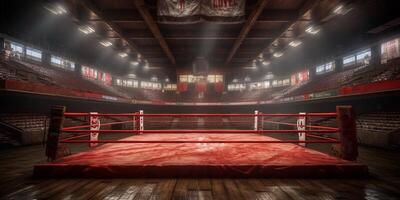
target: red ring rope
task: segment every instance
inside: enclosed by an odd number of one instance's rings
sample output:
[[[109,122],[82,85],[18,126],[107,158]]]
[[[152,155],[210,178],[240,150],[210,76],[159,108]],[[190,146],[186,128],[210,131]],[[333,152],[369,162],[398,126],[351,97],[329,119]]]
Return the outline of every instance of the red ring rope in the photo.
[[[118,141],[112,140],[99,140],[95,141],[85,140],[62,140],[61,143],[340,143],[340,141],[319,140],[299,141],[301,140],[284,140],[286,141],[278,140],[274,140],[254,141],[244,141],[246,140],[240,141],[234,141],[214,140],[210,141],[188,140],[184,141],[178,140],[169,140],[165,141],[161,140],[157,141],[150,141],[130,140],[116,140]]]
[[[66,130],[62,129],[62,131],[67,132],[79,132],[84,133],[89,132],[110,133],[136,133],[140,132],[145,133],[194,133],[296,133],[300,132],[311,133],[311,132],[318,133],[335,133],[339,130],[301,130],[303,131],[295,130],[223,130],[219,129],[213,130],[212,129],[206,130],[185,130],[181,129],[173,130],[95,130],[97,131],[89,130]]]
[[[329,130],[337,130],[337,128],[325,126],[321,126],[309,125],[304,126],[307,128],[317,128]],[[273,124],[279,124],[293,126],[297,126],[297,124],[284,122],[279,122],[267,120],[263,120],[263,122],[265,122]]]
[[[112,122],[108,123],[100,124],[100,126],[105,126],[109,125],[122,124],[127,123],[134,122],[137,120],[131,120],[127,121],[117,122]],[[90,128],[90,125],[84,125],[80,126],[76,126],[63,128],[63,130],[71,130],[79,128]]]
[[[230,117],[251,116],[251,117],[258,116],[268,116],[272,117],[273,116],[278,117],[276,116],[289,117],[302,117],[300,116],[307,117],[336,117],[338,113],[317,113],[295,114],[263,114],[265,113],[259,114],[174,114],[138,114],[132,113],[110,114],[105,114],[97,113],[99,114],[81,113],[64,113],[64,116],[77,116],[75,117],[82,116],[146,116],[157,117],[155,116],[162,117],[212,117],[223,116]]]

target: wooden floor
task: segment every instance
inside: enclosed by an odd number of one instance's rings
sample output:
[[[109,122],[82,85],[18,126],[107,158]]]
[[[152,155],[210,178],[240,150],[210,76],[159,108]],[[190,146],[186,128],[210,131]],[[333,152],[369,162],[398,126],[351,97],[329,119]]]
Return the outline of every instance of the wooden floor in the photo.
[[[396,152],[391,152],[370,148],[360,148],[360,161],[368,165],[372,176],[365,179],[237,179],[116,179],[64,179],[59,180],[53,179],[31,179],[33,164],[45,161],[43,146],[37,145],[4,150],[0,150],[0,199],[131,199],[400,199],[400,154]],[[84,147],[75,147],[72,151],[81,151]]]

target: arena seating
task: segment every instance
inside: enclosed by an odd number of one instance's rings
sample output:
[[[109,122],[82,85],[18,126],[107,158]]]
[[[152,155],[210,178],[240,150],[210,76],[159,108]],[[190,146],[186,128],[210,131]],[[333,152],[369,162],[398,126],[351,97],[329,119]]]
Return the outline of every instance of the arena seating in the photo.
[[[13,60],[8,62],[0,62],[4,69],[5,68],[10,71],[15,71],[16,76],[18,80],[24,80],[29,82],[40,83],[48,85],[54,85],[60,87],[73,89],[80,90],[86,92],[94,92],[107,95],[114,96],[120,96],[121,94],[114,91],[111,87],[103,86],[92,81],[86,80],[81,77],[74,72],[56,68],[52,68],[39,65],[19,60]]]
[[[344,70],[340,72],[332,72],[328,74],[324,75],[317,76],[314,80],[309,81],[296,89],[291,90],[285,95],[285,97],[301,95],[320,92],[327,91],[340,88],[342,86],[351,86],[370,83],[391,80],[395,80],[400,78],[400,65],[396,62],[392,63],[366,67],[364,66],[360,66],[353,68]]]
[[[3,135],[2,139],[4,139],[3,143],[7,143],[6,142],[15,146],[18,144],[31,144],[38,143],[42,142],[43,138],[43,134],[47,131],[48,123],[48,117],[44,115],[34,114],[2,114],[0,117],[0,121],[3,125],[11,127],[16,130],[8,130],[8,135]],[[7,142],[6,138],[9,138],[9,141]],[[11,136],[10,134],[15,134]]]
[[[394,112],[393,113],[387,112],[383,112],[381,113],[372,113],[362,114],[358,117],[357,122],[357,127],[359,139],[359,142],[363,144],[368,145],[380,147],[395,147],[400,145],[399,135],[400,133],[400,113]]]
[[[371,83],[400,79],[400,61],[391,61],[387,64],[381,64],[374,66],[359,65],[337,72],[332,72],[322,75],[317,75],[307,81],[296,85],[270,88],[266,89],[255,89],[251,90],[216,92],[212,84],[208,84],[207,88],[203,94],[197,92],[194,84],[189,84],[188,90],[183,92],[168,91],[105,85],[93,80],[83,78],[75,72],[51,66],[43,66],[34,63],[21,60],[14,59],[8,62],[0,61],[0,78],[8,80],[20,80],[34,83],[38,83],[83,92],[102,94],[114,97],[121,97],[125,99],[131,99],[137,102],[145,101],[150,103],[181,102],[209,102],[213,103],[226,102],[249,102],[272,101],[279,101],[286,98],[292,98],[295,100],[304,100],[304,98],[295,98],[308,94],[333,91],[334,95],[342,87],[348,87]]]
[[[0,116],[0,120],[7,123],[12,124],[12,125],[24,130],[28,131],[29,130],[34,130],[39,129],[44,130],[48,125],[48,117],[43,115],[25,114],[12,115],[8,114],[9,115],[4,115]]]

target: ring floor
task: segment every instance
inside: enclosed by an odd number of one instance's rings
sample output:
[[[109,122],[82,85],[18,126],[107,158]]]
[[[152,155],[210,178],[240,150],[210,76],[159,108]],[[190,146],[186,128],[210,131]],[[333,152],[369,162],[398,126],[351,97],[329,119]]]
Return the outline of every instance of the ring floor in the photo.
[[[258,142],[263,141],[283,141],[265,135],[253,134],[217,134],[213,133],[209,134],[190,133],[182,134],[149,134],[135,135],[124,138],[120,142],[127,141],[149,141],[153,143],[115,143],[105,144],[87,151],[61,158],[53,162],[34,165],[34,177],[75,177],[98,178],[193,178],[247,178],[276,177],[280,178],[323,177],[351,177],[367,175],[367,167],[359,163],[348,161],[295,144],[289,143],[239,143],[244,141]],[[165,141],[195,141],[199,143],[160,143]],[[238,143],[203,143],[207,141],[211,142],[215,141],[238,142]]]
[[[45,162],[43,145],[30,146],[10,149],[0,151],[0,199],[124,199],[398,199],[400,191],[397,187],[400,183],[400,156],[397,152],[365,147],[360,147],[360,154],[359,161],[369,166],[370,176],[362,179],[207,179],[104,179],[32,179],[32,171],[33,165]],[[75,145],[70,148],[74,153],[87,150],[87,145]]]

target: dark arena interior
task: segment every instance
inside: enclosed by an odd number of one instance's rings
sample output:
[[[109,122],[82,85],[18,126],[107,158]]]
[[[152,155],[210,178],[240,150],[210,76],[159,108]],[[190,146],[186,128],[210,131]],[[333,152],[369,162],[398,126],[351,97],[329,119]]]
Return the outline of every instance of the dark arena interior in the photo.
[[[400,3],[392,0],[28,0],[1,0],[0,5],[0,199],[267,199],[400,199]]]

